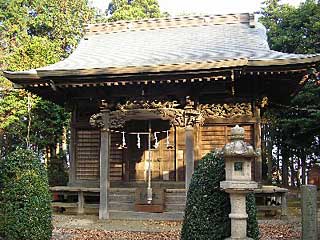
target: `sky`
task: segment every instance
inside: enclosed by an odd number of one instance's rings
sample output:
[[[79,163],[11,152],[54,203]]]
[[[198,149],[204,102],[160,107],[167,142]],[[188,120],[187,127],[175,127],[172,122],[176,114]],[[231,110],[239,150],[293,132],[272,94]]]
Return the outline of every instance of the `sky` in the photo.
[[[261,8],[263,0],[158,0],[160,6],[161,12],[168,12],[172,16],[187,14],[217,14],[236,13],[240,13],[247,12],[252,13],[259,10]],[[94,6],[103,10],[106,9],[110,0],[90,0]],[[283,3],[288,3],[296,6],[304,0],[282,0]]]

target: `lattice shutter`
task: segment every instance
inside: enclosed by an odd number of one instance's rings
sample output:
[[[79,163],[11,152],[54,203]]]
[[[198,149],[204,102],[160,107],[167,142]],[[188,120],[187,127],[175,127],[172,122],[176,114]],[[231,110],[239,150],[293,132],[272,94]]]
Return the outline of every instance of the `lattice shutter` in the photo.
[[[111,134],[111,139],[110,164],[110,180],[113,181],[118,181],[122,180],[123,166],[122,167],[123,157],[123,149],[120,148],[122,141],[122,137],[121,133],[115,133],[115,132]]]
[[[99,163],[100,159],[100,130],[76,130],[76,149],[75,147],[76,154],[76,173],[77,179],[82,180],[98,180],[100,175]],[[110,181],[117,181],[122,180],[122,160],[123,150],[120,149],[120,146],[122,138],[120,133],[112,133],[111,136],[110,166]]]
[[[96,130],[76,130],[76,144],[75,148],[76,164],[76,175],[77,179],[84,180],[98,180],[100,175],[99,168],[100,144],[100,131]]]

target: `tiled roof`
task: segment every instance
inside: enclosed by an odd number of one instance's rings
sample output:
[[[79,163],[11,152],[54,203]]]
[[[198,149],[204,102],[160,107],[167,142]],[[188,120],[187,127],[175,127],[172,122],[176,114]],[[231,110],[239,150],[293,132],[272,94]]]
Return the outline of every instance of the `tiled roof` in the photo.
[[[253,17],[249,14],[231,14],[222,16],[220,15],[200,17],[187,17],[168,19],[154,19],[128,22],[124,21],[113,23],[92,25],[88,27],[87,34],[81,41],[77,49],[66,59],[55,64],[31,71],[28,74],[42,76],[77,75],[120,73],[131,73],[202,69],[242,66],[250,65],[256,66],[284,65],[320,61],[320,55],[310,55],[288,54],[275,51],[269,49],[266,38],[266,30],[261,24],[253,22]]]

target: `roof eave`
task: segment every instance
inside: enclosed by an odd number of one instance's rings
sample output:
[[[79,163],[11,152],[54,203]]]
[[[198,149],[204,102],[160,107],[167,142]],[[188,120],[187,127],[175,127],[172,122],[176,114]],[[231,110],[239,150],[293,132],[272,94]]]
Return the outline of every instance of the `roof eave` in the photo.
[[[55,77],[62,77],[73,76],[77,77],[81,76],[108,75],[135,74],[168,72],[201,70],[233,68],[238,67],[252,67],[289,66],[320,63],[320,54],[312,56],[288,59],[252,59],[252,60],[244,58],[214,61],[196,62],[192,62],[177,64],[166,64],[160,65],[138,66],[116,67],[84,69],[60,70],[38,70],[30,72],[18,72],[4,71],[4,76],[15,83],[19,83],[25,81],[39,80],[44,78]]]
[[[298,58],[274,59],[257,59],[249,60],[248,62],[248,66],[251,67],[260,67],[279,66],[295,65],[304,64],[314,64],[320,62],[320,54],[318,54],[316,55]]]
[[[32,72],[19,72],[7,71],[3,71],[5,77],[13,82],[16,82],[16,80],[39,80],[40,78],[37,73],[36,71],[31,73]]]
[[[231,59],[215,61],[195,62],[190,62],[178,64],[167,64],[159,65],[139,66],[115,67],[100,68],[84,69],[60,70],[38,70],[33,74],[27,74],[23,72],[10,72],[6,71],[4,76],[13,81],[21,79],[28,80],[35,79],[33,80],[49,77],[79,76],[102,75],[132,74],[147,73],[156,73],[165,72],[198,70],[209,69],[217,69],[238,67],[247,66],[248,64],[248,59],[244,58],[240,58],[238,59]]]

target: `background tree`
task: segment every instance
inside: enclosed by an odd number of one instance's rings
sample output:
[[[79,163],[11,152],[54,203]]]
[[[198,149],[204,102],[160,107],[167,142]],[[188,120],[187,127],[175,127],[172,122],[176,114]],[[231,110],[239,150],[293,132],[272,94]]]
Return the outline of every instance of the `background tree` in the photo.
[[[290,53],[315,53],[320,52],[320,4],[313,0],[307,0],[298,7],[296,8],[287,4],[280,4],[280,0],[267,0],[264,2],[265,6],[260,13],[263,15],[258,19],[267,29],[267,31],[270,48],[274,50]]]
[[[159,5],[157,0],[113,0],[109,5],[108,7],[107,14],[112,16],[109,19],[109,21],[126,20],[142,19],[149,18],[158,18],[162,16]]]
[[[271,182],[273,171],[274,168],[280,170],[281,165],[282,184],[288,185],[288,177],[293,186],[305,184],[306,175],[309,168],[320,158],[319,153],[319,138],[320,134],[318,125],[320,110],[320,99],[319,68],[317,69],[310,69],[300,84],[300,88],[291,98],[288,103],[282,104],[269,102],[269,107],[265,117],[265,123],[263,127],[264,143],[264,158],[268,164],[268,177]],[[320,52],[320,4],[314,0],[308,0],[296,8],[292,6],[280,4],[278,0],[267,0],[264,7],[261,12],[262,16],[259,20],[266,26],[270,47],[275,50],[292,53],[313,53]]]
[[[94,11],[88,7],[86,0],[66,0],[62,1],[54,0],[0,0],[0,70],[6,70],[19,71],[36,68],[57,62],[68,56],[77,45],[83,33],[83,29],[84,25],[90,22],[94,15]],[[0,126],[0,132],[1,154],[3,156],[14,149],[19,146],[23,147],[30,146],[40,154],[47,156],[55,157],[55,149],[61,145],[64,130],[68,124],[68,113],[62,108],[50,102],[44,100],[23,90],[13,90],[9,81],[0,75],[0,117],[1,121]]]
[[[10,70],[23,70],[35,68],[54,63],[65,57],[74,49],[82,35],[83,29],[83,25],[89,22],[93,16],[93,11],[87,5],[87,1],[83,0],[67,0],[63,1],[37,0],[30,1],[26,0],[14,0],[10,1],[4,0],[0,0],[0,28],[1,50],[3,57],[0,61],[0,68]]]

